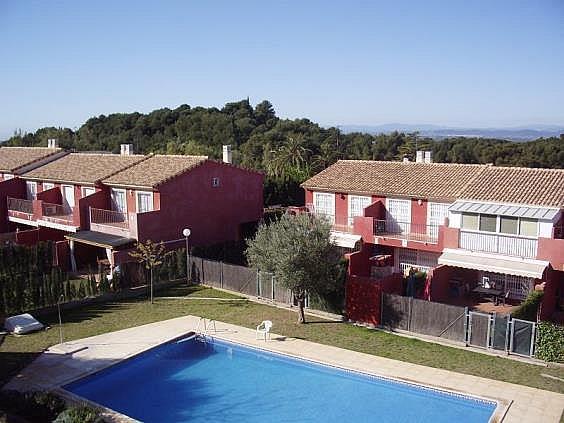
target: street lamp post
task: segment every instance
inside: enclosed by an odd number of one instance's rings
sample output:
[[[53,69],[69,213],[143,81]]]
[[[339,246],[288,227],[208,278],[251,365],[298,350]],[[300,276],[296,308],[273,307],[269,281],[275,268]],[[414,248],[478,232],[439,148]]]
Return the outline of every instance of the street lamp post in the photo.
[[[189,237],[191,233],[191,231],[189,228],[185,228],[182,232],[182,233],[186,240],[186,250],[187,270],[187,285],[190,285],[191,281],[191,273],[190,258],[189,241]]]

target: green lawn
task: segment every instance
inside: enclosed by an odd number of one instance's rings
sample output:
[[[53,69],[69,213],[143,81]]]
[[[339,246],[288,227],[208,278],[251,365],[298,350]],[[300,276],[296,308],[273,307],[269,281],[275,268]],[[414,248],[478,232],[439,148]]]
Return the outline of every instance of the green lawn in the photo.
[[[564,393],[564,383],[540,376],[544,372],[564,379],[564,368],[549,368],[518,362],[500,357],[494,357],[461,349],[444,346],[359,327],[344,323],[326,321],[311,316],[307,325],[296,325],[296,314],[291,311],[245,301],[233,301],[158,299],[152,306],[144,299],[136,299],[100,304],[65,312],[63,316],[65,340],[81,338],[189,314],[196,315],[253,328],[262,320],[269,319],[274,322],[274,331],[279,334],[390,358],[539,388]],[[49,346],[58,343],[58,329],[54,329],[20,337],[6,336],[0,347],[0,384],[6,381],[40,352]],[[159,296],[176,296],[238,298],[230,294],[204,287],[176,287],[160,293]],[[56,325],[57,315],[42,319],[44,323]]]

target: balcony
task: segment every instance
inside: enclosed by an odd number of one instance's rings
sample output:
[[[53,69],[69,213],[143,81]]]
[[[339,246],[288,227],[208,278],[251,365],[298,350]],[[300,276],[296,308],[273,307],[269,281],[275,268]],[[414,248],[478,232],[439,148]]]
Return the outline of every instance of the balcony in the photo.
[[[416,224],[408,222],[400,222],[389,220],[373,219],[373,232],[374,236],[400,240],[422,242],[436,244],[438,241],[439,225],[434,225]]]
[[[57,224],[64,225],[73,226],[73,208],[67,208],[61,205],[57,204],[42,202],[42,216],[41,220]]]
[[[94,208],[90,207],[90,230],[100,232],[122,236],[130,236],[130,230],[129,217],[127,213],[116,211]]]
[[[483,233],[464,230],[460,230],[459,248],[472,251],[492,253],[518,257],[530,258],[534,259],[537,255],[538,239],[506,234],[492,233]]]
[[[20,214],[33,215],[33,200],[22,199],[7,197],[7,207],[10,215],[15,214],[13,215]]]

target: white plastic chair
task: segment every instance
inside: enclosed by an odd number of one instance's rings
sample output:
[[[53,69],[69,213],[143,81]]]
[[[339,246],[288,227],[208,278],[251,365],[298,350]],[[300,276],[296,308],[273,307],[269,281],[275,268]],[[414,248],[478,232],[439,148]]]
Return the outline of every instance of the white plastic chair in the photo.
[[[264,337],[264,340],[270,339],[270,331],[273,325],[272,321],[268,320],[265,320],[258,325],[256,329],[256,339],[259,339],[260,337]]]

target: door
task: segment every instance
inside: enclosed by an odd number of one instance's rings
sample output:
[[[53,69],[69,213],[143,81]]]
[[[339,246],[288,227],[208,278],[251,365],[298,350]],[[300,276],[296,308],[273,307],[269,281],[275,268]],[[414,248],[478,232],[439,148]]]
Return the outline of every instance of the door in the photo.
[[[448,217],[448,209],[451,204],[445,203],[434,203],[430,202],[428,205],[428,230],[427,232],[432,239],[438,239],[438,227],[444,224],[445,218]]]
[[[411,200],[407,199],[396,199],[388,198],[386,202],[387,204],[387,218],[386,216],[387,224],[387,231],[391,233],[410,233],[411,211]]]
[[[75,205],[74,186],[68,185],[63,185],[62,187],[63,201],[63,206],[66,212],[70,214]]]
[[[26,196],[28,200],[36,200],[37,196],[37,184],[36,182],[26,181]]]
[[[125,190],[112,189],[111,193],[112,205],[113,210],[122,213],[127,213],[127,208],[126,201]]]

